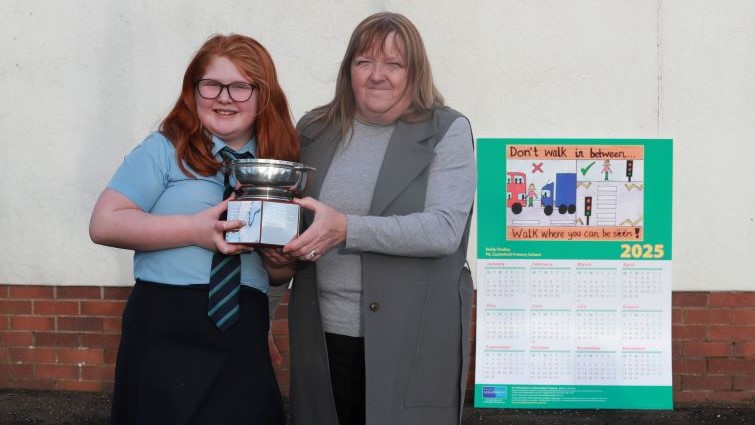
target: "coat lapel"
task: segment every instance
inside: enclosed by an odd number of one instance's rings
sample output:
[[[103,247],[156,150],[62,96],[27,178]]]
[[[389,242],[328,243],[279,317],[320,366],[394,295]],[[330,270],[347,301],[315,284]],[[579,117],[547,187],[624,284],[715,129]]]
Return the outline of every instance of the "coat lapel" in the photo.
[[[369,215],[381,215],[390,204],[431,162],[434,157],[434,149],[424,143],[437,132],[435,118],[418,123],[409,123],[398,121],[390,141],[380,169],[373,196]]]
[[[388,145],[377,179],[369,214],[380,215],[401,192],[430,164],[434,157],[434,148],[425,143],[438,132],[435,116],[433,118],[417,123],[409,123],[397,120],[396,126]],[[332,126],[323,133],[315,137],[320,129],[316,126],[309,126],[302,130],[303,141],[302,152],[302,159],[305,163],[318,169],[308,174],[308,184],[304,194],[318,199],[322,184],[338,145]]]
[[[303,141],[301,157],[305,164],[316,168],[317,169],[308,173],[308,180],[304,195],[318,199],[324,179],[334,155],[339,141],[335,139],[335,133],[330,126],[323,134],[315,136],[320,128],[307,127],[302,133]]]

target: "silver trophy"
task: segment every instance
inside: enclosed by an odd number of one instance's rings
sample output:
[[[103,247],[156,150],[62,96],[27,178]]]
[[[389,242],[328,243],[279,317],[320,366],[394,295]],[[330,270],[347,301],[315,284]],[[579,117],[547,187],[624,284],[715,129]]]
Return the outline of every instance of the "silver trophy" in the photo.
[[[262,246],[283,246],[298,235],[301,212],[301,208],[291,201],[306,188],[307,172],[316,169],[300,163],[268,159],[238,159],[231,162],[231,174],[236,184],[237,199],[228,203],[227,220],[243,220],[247,224],[237,231],[226,232],[226,242]]]

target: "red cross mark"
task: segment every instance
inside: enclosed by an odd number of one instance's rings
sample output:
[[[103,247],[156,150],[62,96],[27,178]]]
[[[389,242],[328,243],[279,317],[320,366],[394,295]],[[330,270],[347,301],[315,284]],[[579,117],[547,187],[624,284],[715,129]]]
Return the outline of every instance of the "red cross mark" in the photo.
[[[543,164],[542,162],[538,164],[532,163],[533,167],[532,173],[539,172],[543,173],[543,172],[542,168]]]

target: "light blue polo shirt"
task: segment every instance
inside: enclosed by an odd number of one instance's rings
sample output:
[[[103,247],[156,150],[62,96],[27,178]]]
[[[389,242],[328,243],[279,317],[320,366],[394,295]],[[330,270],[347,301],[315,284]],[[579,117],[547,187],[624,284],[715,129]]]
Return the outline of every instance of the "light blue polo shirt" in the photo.
[[[160,132],[153,132],[125,158],[108,185],[109,188],[122,194],[146,212],[158,215],[194,214],[222,202],[224,187],[224,175],[221,169],[217,174],[207,177],[196,174],[194,179],[187,176],[179,168],[174,145]],[[134,251],[134,278],[142,280],[175,285],[208,284],[213,252],[197,246],[184,247],[152,251]],[[269,287],[268,275],[258,254],[254,252],[241,255],[241,283],[266,293]],[[219,151],[227,145],[221,138],[213,137],[213,154],[220,160]],[[256,152],[256,141],[253,137],[237,153]]]

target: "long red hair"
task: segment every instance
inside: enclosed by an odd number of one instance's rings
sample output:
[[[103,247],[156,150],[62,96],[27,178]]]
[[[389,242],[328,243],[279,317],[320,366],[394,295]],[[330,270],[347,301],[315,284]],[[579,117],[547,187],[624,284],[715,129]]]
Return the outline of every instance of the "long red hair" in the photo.
[[[232,61],[241,74],[258,85],[258,112],[253,127],[257,142],[257,156],[261,158],[285,160],[298,162],[300,150],[298,139],[286,97],[278,82],[276,71],[272,59],[266,49],[259,43],[250,37],[234,34],[228,35],[214,35],[201,46],[189,64],[184,75],[181,93],[174,107],[161,123],[160,130],[175,146],[178,162],[181,169],[187,176],[192,176],[187,166],[200,175],[207,176],[217,173],[222,164],[213,157],[211,136],[202,125],[196,112],[195,85],[203,75],[212,60],[217,57],[224,57]]]

